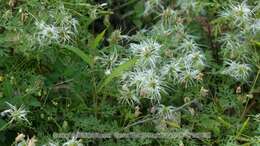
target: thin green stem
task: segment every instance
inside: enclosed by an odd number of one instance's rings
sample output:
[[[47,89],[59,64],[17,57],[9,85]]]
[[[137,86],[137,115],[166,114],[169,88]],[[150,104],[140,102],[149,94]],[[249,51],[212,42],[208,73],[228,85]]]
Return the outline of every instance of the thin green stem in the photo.
[[[258,71],[253,83],[253,84],[250,90],[250,93],[251,95],[256,85],[256,83],[259,77],[260,73],[260,67],[258,67]],[[245,115],[246,110],[250,99],[248,97],[246,103],[245,107],[241,116],[243,118],[241,118],[242,120]]]
[[[93,106],[95,110],[94,109],[95,113],[96,118],[97,117],[98,111],[98,106],[97,91],[97,86],[96,81],[95,74],[92,70],[91,74],[92,78],[93,92],[92,90],[93,102]]]
[[[260,74],[260,67],[258,67],[258,71],[253,84],[251,88],[250,93],[252,93],[254,88],[255,88],[255,86]]]

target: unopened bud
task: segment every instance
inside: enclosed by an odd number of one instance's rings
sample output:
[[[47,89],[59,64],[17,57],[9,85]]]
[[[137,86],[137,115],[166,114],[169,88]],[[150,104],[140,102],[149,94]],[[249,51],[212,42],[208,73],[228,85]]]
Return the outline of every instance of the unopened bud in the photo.
[[[135,114],[134,112],[135,116],[136,117],[137,117],[141,114],[140,109],[139,105],[138,107],[137,105],[135,108]]]
[[[16,138],[15,139],[16,144],[17,143],[21,141],[25,138],[25,135],[22,133],[19,134],[19,132]]]
[[[205,97],[208,96],[209,90],[208,90],[203,87],[202,86],[200,92],[201,96]]]
[[[241,86],[238,86],[236,89],[236,93],[239,94],[241,93]]]
[[[203,75],[203,73],[199,73],[196,77],[195,79],[200,81],[203,80],[204,73]]]

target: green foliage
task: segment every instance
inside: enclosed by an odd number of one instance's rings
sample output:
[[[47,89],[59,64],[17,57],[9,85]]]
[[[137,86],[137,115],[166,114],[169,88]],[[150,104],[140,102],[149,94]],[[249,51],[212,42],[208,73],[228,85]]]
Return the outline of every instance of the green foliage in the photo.
[[[227,0],[109,0],[105,1],[83,0],[1,0],[0,6],[0,145],[29,145],[29,139],[33,144],[37,138],[36,145],[55,143],[67,145],[135,145],[139,146],[158,145],[164,146],[173,145],[187,146],[210,145],[234,146],[241,145],[259,145],[260,115],[259,97],[260,93],[260,2],[253,0]],[[211,132],[211,138],[207,139],[186,138],[164,139],[80,139],[69,137],[69,139],[59,139],[52,136],[53,133],[79,132],[97,132],[102,133],[109,132],[176,132],[180,131],[201,132]]]

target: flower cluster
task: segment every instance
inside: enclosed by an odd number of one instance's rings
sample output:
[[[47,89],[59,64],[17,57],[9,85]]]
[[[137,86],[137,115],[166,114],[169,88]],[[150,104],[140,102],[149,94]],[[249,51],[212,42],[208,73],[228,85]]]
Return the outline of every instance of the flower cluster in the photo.
[[[170,75],[173,79],[179,83],[183,84],[186,87],[191,86],[195,84],[195,81],[198,81],[202,79],[202,72],[206,65],[206,58],[204,54],[197,43],[188,34],[187,36],[183,38],[183,40],[179,42],[179,46],[174,50],[179,54],[176,58],[170,59],[169,63],[165,65],[163,69],[164,73]]]
[[[49,21],[51,22],[47,23],[48,22],[42,20],[40,21],[37,20],[35,23],[37,31],[35,35],[38,42],[41,46],[48,45],[52,43],[63,44],[72,42],[77,32],[77,29],[78,21],[74,18],[67,12],[63,6],[62,6],[57,10],[55,11],[50,14],[52,17],[54,19]]]
[[[38,30],[37,35],[37,40],[42,43],[39,44],[51,44],[53,42],[58,42],[59,38],[59,35],[58,28],[52,25],[48,25],[44,22],[43,21],[39,22],[35,22],[37,23],[34,25],[36,25]]]
[[[186,88],[192,86],[198,81],[202,80],[203,75],[202,71],[206,65],[205,60],[206,60],[204,55],[202,53],[198,52],[192,52],[191,54],[187,54],[186,56],[176,59],[174,59],[169,63],[164,66],[162,70],[162,74],[167,75],[177,83],[179,83],[185,86]]]
[[[182,15],[184,12],[178,12],[168,7],[168,8],[162,10],[158,15],[160,19],[151,29],[145,30],[132,38],[135,42],[137,41],[140,43],[130,43],[130,55],[139,58],[133,70],[124,74],[122,81],[122,88],[120,98],[119,98],[122,103],[127,103],[131,105],[135,103],[140,103],[140,99],[144,98],[149,99],[154,103],[160,103],[162,95],[168,95],[166,88],[169,89],[176,85],[181,85],[187,88],[194,85],[199,81],[202,80],[203,74],[202,72],[206,65],[206,58],[199,44],[196,43],[196,37],[190,34],[186,31]],[[153,3],[157,6],[161,4],[158,3]],[[192,3],[192,7],[197,4]]]
[[[255,34],[259,32],[259,19],[254,18],[254,13],[258,8],[253,8],[247,5],[247,1],[243,1],[242,3],[231,3],[229,8],[223,10],[220,14],[221,18],[228,18],[224,20],[230,24],[230,32],[225,32],[223,36],[219,39],[221,43],[222,47],[221,53],[222,53],[225,64],[222,73],[228,75],[232,77],[238,81],[246,82],[249,77],[250,73],[252,70],[249,64],[252,62],[253,55],[251,49],[250,51],[251,45],[249,41],[254,40]]]
[[[241,81],[247,81],[248,77],[249,77],[249,73],[251,70],[250,66],[249,64],[241,63],[243,64],[232,61],[227,62],[225,63],[229,66],[223,70],[223,73],[231,76],[235,78],[236,80]]]

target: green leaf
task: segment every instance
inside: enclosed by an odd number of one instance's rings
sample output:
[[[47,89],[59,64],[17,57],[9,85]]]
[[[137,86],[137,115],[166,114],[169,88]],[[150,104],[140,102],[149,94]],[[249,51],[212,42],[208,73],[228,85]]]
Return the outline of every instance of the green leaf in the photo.
[[[100,92],[102,88],[106,86],[108,84],[115,78],[121,76],[124,72],[128,70],[134,66],[137,60],[137,58],[132,58],[134,59],[131,59],[115,68],[110,75],[107,76],[99,85],[98,92]]]
[[[178,122],[174,121],[166,121],[166,124],[173,128],[181,128]]]
[[[229,122],[225,121],[222,117],[218,116],[220,117],[217,117],[218,121],[224,125],[222,126],[225,126],[227,128],[233,127],[232,126]]]
[[[93,67],[94,63],[93,58],[93,56],[87,54],[78,48],[72,46],[68,46],[66,45],[63,47],[71,51],[77,55],[83,60],[85,61],[83,62],[85,62],[92,67]]]
[[[256,46],[260,47],[260,42],[253,40],[250,41],[256,45]]]
[[[247,119],[243,124],[241,128],[238,132],[236,136],[237,139],[243,132],[246,128],[250,119],[249,116]]]
[[[90,53],[94,56],[96,54],[96,50],[97,48],[100,44],[104,37],[106,30],[107,29],[104,30],[99,34],[97,36],[92,42],[90,39],[90,43],[89,46],[91,50],[91,52]]]

